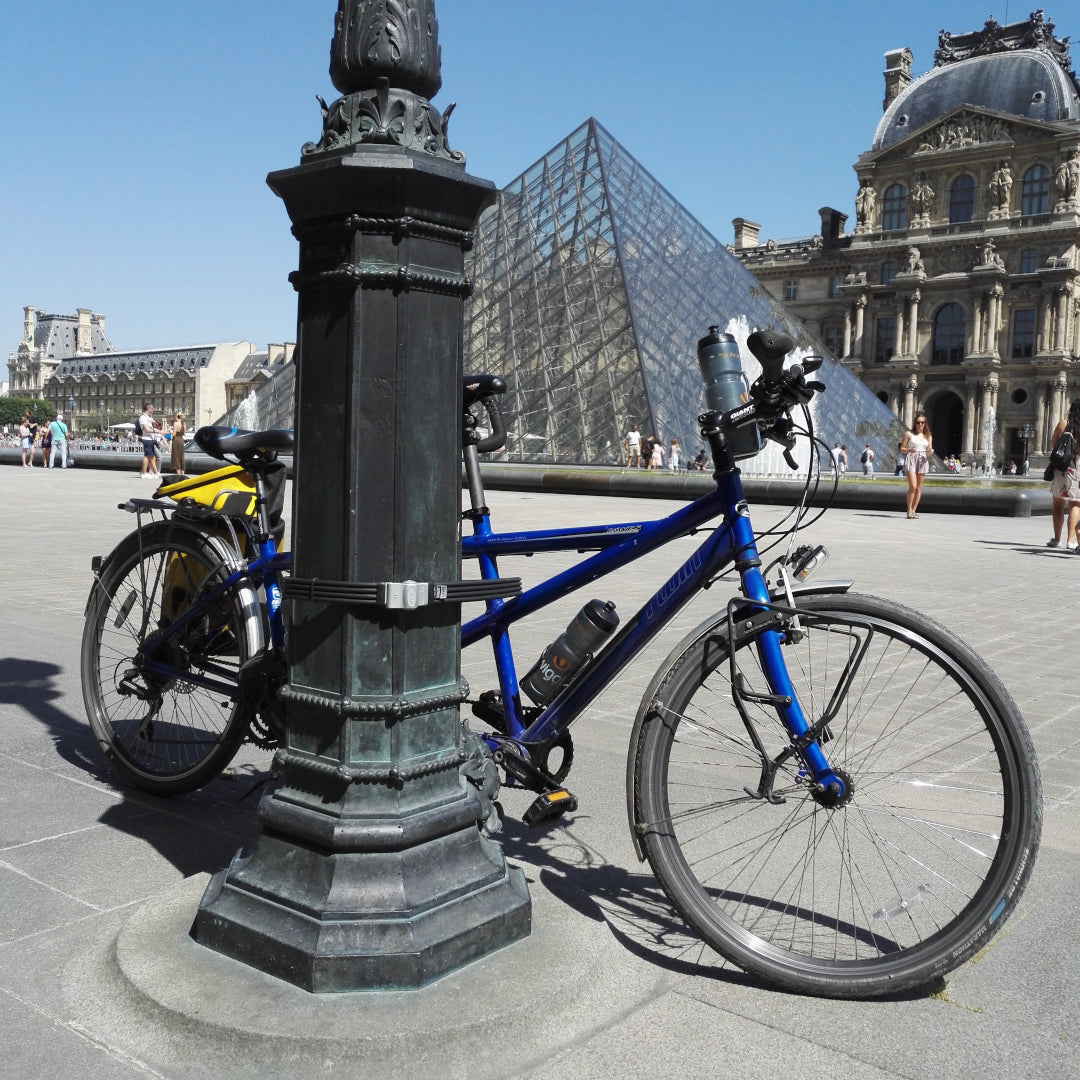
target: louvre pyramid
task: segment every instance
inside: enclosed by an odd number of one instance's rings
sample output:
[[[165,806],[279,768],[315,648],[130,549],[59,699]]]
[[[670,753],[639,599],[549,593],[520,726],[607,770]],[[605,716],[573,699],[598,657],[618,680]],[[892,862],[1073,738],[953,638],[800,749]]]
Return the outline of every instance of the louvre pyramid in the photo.
[[[623,436],[631,423],[668,444],[673,436],[692,457],[701,443],[695,421],[703,406],[695,346],[711,324],[735,334],[743,344],[750,329],[783,326],[806,353],[825,353],[714,237],[592,118],[509,185],[480,220],[469,270],[476,286],[466,314],[465,370],[497,373],[509,383],[505,408],[511,434],[506,453],[508,460],[608,464],[621,459]],[[819,376],[829,389],[814,401],[815,428],[823,440],[846,443],[853,466],[865,442],[871,442],[880,465],[892,459],[902,431],[894,415],[850,372],[828,359]],[[741,466],[745,472],[787,472],[776,446]],[[752,380],[760,369],[743,348],[744,367]]]

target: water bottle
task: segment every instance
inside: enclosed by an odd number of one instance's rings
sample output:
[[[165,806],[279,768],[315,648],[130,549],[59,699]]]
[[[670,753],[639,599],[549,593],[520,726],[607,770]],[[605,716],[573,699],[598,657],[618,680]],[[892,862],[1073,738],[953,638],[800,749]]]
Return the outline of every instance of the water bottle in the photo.
[[[733,335],[719,332],[718,326],[710,326],[708,335],[698,342],[698,362],[705,389],[706,408],[719,415],[749,403],[749,382],[743,370],[738,346]],[[761,436],[755,424],[750,424],[728,434],[729,446],[735,459],[752,457],[762,450]]]
[[[615,629],[619,622],[614,603],[593,599],[581,609],[562,634],[545,649],[537,663],[520,682],[520,687],[535,704],[544,705],[551,701]]]

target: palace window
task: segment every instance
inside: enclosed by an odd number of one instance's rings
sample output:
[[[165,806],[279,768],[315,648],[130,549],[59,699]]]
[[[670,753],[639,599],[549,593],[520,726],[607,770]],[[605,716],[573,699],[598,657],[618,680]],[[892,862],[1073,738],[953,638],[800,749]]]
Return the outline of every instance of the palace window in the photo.
[[[876,320],[875,347],[874,358],[876,363],[885,363],[891,358],[894,352],[895,328],[895,317],[881,317]]]
[[[1036,272],[1036,261],[1037,257],[1035,249],[1026,249],[1020,252],[1019,271],[1020,274],[1030,274]]]
[[[886,260],[881,264],[880,273],[880,284],[887,285],[892,282],[897,272],[897,264],[895,260]]]
[[[885,191],[883,199],[882,216],[882,231],[888,231],[900,230],[906,227],[906,188],[900,184],[893,184]]]
[[[969,222],[973,219],[975,184],[972,176],[966,174],[954,179],[950,189],[949,218],[951,224]]]
[[[842,327],[831,325],[824,326],[824,343],[829,352],[835,357],[839,358],[842,354],[843,334]]]
[[[1036,312],[1034,308],[1022,308],[1014,311],[1013,318],[1012,355],[1015,358],[1028,358],[1034,355]]]
[[[830,280],[828,294],[829,298],[839,298],[841,295],[841,288],[844,283],[844,277],[841,275],[835,275]]]
[[[1049,197],[1049,171],[1047,167],[1042,165],[1035,165],[1028,169],[1023,176],[1021,194],[1021,215],[1025,217],[1047,213]]]
[[[959,304],[951,303],[940,308],[934,317],[931,362],[935,365],[957,364],[963,360],[965,354],[966,316],[963,308]]]
[[[784,297],[785,301],[793,301],[797,299],[798,293],[798,283],[796,279],[791,279],[785,282],[784,291]]]

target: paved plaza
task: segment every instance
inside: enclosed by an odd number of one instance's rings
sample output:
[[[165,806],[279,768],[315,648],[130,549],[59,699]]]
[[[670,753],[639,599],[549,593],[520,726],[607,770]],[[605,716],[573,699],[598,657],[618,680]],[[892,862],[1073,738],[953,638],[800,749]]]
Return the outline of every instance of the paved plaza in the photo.
[[[568,784],[581,801],[579,812],[543,832],[527,831],[519,820],[532,796],[506,792],[505,852],[526,873],[533,901],[533,936],[415,993],[313,996],[200,948],[186,934],[209,874],[223,867],[257,830],[255,785],[267,775],[270,755],[244,750],[227,775],[192,795],[165,801],[114,786],[87,728],[79,683],[79,644],[92,555],[107,552],[135,523],[116,504],[153,489],[134,473],[85,469],[49,472],[1,466],[0,497],[6,528],[0,597],[0,1075],[17,1080],[76,1077],[97,1080],[359,1077],[593,1078],[787,1078],[814,1074],[856,1080],[899,1078],[1080,1078],[1080,702],[1070,647],[1080,583],[1080,557],[1045,548],[1050,519],[931,514],[907,521],[900,490],[896,509],[831,510],[804,535],[832,552],[822,576],[855,579],[857,588],[919,609],[962,635],[985,657],[1022,707],[1039,756],[1045,789],[1044,839],[1029,889],[1001,935],[934,993],[857,1004],[798,997],[770,990],[725,963],[685,933],[629,841],[624,792],[626,746],[638,702],[656,666],[686,630],[727,601],[722,584],[704,595],[606,692],[574,729],[576,759]],[[501,528],[635,520],[669,513],[674,502],[492,491],[488,498]],[[595,585],[592,595],[616,601],[625,618],[660,584],[694,543],[685,540]],[[574,596],[532,620],[514,640],[523,670],[589,596]],[[530,583],[566,564],[568,555],[502,562],[501,571]],[[475,695],[490,685],[490,664],[466,654],[462,665]],[[782,509],[765,506],[753,514],[759,528],[781,521]]]

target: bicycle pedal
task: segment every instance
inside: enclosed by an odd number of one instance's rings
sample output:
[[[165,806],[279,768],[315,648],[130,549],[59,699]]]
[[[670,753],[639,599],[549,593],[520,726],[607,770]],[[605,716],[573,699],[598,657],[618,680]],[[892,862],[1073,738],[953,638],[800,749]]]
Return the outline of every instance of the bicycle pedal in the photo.
[[[566,813],[575,811],[578,805],[576,797],[564,789],[558,789],[540,795],[532,804],[523,816],[524,823],[531,828],[547,822],[555,820]]]

